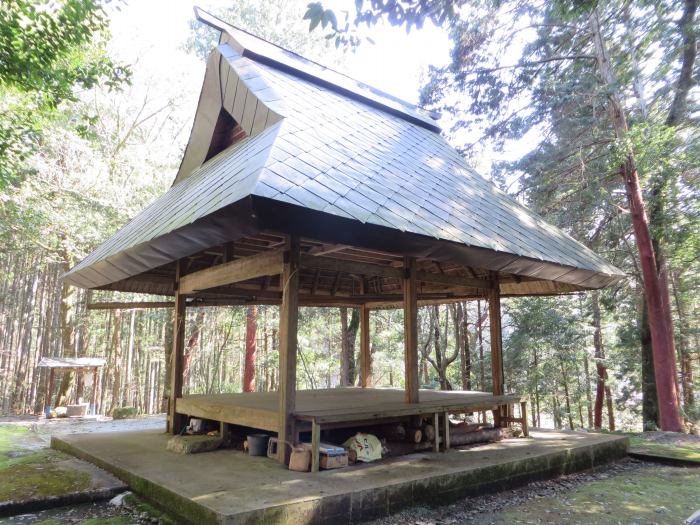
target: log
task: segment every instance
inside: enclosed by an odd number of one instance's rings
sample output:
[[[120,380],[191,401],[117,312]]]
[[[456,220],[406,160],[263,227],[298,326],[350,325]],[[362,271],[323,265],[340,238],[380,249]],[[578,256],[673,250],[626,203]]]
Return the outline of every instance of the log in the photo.
[[[488,428],[483,430],[453,434],[450,435],[451,446],[460,446],[485,442],[495,441],[499,441],[505,438],[512,437],[512,433],[508,429],[498,428]]]
[[[432,424],[426,424],[421,428],[422,432],[422,441],[430,443],[434,440],[435,434],[435,430]]]
[[[421,428],[417,427],[409,427],[406,431],[406,440],[413,443],[421,443],[423,440],[423,432]]]
[[[494,428],[491,424],[478,423],[460,423],[456,424],[450,424],[450,433],[451,435],[463,433],[474,432],[486,429]]]
[[[398,423],[396,424],[390,424],[371,426],[363,430],[363,432],[375,435],[379,438],[383,438],[389,441],[406,441],[407,435],[406,429],[402,424]]]

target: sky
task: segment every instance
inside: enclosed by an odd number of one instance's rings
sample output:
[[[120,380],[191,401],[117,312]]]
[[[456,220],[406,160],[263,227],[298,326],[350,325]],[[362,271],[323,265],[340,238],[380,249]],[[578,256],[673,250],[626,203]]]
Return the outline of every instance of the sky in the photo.
[[[354,53],[349,51],[344,60],[343,73],[412,103],[417,103],[421,82],[421,77],[429,65],[445,65],[449,58],[449,40],[445,31],[428,24],[421,30],[413,30],[408,36],[403,29],[380,23],[369,32],[375,43],[363,42]],[[112,32],[115,37],[129,33],[129,38],[121,44],[147,49],[155,46],[162,50],[175,49],[189,32],[188,20],[192,18],[194,5],[226,5],[236,0],[207,0],[203,2],[192,2],[185,0],[131,0],[118,12],[112,12]],[[326,3],[340,13],[348,4],[340,0]]]

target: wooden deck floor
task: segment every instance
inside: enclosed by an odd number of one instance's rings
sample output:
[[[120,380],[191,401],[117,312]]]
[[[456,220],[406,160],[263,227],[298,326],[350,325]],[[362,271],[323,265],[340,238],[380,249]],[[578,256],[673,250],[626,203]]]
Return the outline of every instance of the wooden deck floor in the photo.
[[[374,420],[420,414],[431,414],[437,411],[489,410],[503,402],[517,402],[521,399],[518,395],[498,396],[478,391],[447,391],[421,390],[419,403],[410,404],[404,402],[404,391],[400,389],[366,388],[337,388],[335,389],[303,390],[297,391],[295,416],[301,420],[315,419],[319,422],[330,423],[351,420],[357,421]],[[276,432],[278,425],[278,397],[276,392],[249,393],[206,395],[191,395],[176,399],[176,409],[178,413]]]

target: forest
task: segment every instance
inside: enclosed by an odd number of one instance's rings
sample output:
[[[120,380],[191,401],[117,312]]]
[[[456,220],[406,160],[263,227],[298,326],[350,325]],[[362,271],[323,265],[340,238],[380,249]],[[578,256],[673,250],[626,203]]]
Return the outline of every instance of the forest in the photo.
[[[211,10],[236,26],[340,70],[356,46],[371,46],[371,34],[382,24],[395,24],[417,33],[425,22],[444,28],[452,45],[447,62],[424,71],[420,105],[440,112],[443,132],[476,169],[514,197],[623,270],[627,277],[604,290],[563,296],[504,298],[502,313],[505,389],[530,394],[532,425],[551,428],[629,430],[655,429],[660,426],[653,346],[661,320],[644,299],[650,280],[635,214],[645,214],[656,263],[654,281],[668,291],[665,324],[678,390],[678,406],[686,429],[692,431],[700,413],[695,391],[700,385],[700,174],[696,1],[644,1],[572,2],[475,1],[441,2],[358,2],[347,12],[327,10],[322,4],[288,0],[244,0]],[[131,6],[88,0],[66,0],[57,11],[38,9],[39,2],[13,0],[0,7],[0,299],[0,414],[41,413],[48,393],[48,372],[36,366],[43,356],[104,357],[108,362],[96,382],[67,373],[56,384],[57,405],[97,389],[98,412],[108,414],[116,407],[135,407],[139,414],[163,413],[172,343],[172,309],[135,308],[132,301],[164,301],[168,298],[76,289],[62,283],[61,276],[171,185],[192,124],[207,52],[215,42],[214,32],[194,22],[156,33],[146,20],[136,23],[121,14]],[[277,389],[278,310],[273,305],[189,308],[186,329],[184,393],[268,391]],[[420,382],[423,388],[490,390],[489,308],[483,300],[420,308],[419,313]],[[358,384],[359,311],[355,308],[304,308],[299,312],[298,388],[324,388]],[[403,387],[403,311],[373,309],[370,319],[373,385]],[[630,158],[638,175],[638,201],[630,200]],[[446,11],[395,6],[450,6]]]

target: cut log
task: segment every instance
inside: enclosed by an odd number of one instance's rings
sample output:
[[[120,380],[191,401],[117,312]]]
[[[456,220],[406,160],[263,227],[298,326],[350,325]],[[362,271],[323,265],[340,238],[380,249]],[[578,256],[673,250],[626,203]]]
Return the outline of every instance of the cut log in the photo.
[[[499,441],[506,438],[512,437],[512,433],[510,429],[502,428],[490,428],[471,432],[451,433],[450,439],[451,446],[459,446],[492,441]]]
[[[422,441],[425,442],[431,443],[434,439],[435,435],[435,430],[432,424],[425,424],[422,428]]]
[[[450,425],[450,433],[451,435],[478,431],[488,429],[494,428],[491,424],[477,423],[457,423],[459,424]]]
[[[423,439],[423,432],[421,428],[414,427],[410,427],[406,429],[406,440],[413,443],[420,443]]]

